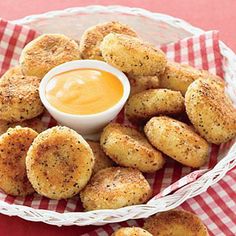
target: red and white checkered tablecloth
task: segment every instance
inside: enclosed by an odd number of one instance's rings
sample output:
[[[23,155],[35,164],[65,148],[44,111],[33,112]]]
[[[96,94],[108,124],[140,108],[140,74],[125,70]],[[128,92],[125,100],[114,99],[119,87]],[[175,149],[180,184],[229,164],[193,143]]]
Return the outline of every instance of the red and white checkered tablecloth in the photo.
[[[197,214],[203,221],[209,230],[210,235],[227,236],[236,235],[236,168],[233,168],[224,178],[214,185],[210,187],[207,191],[198,196],[188,200],[179,207]],[[222,60],[219,47],[218,32],[211,31],[204,34],[176,42],[168,45],[161,45],[162,49],[170,60],[190,64],[197,68],[204,69],[223,77]],[[10,67],[18,64],[18,60],[22,49],[27,43],[37,36],[37,32],[31,29],[17,25],[11,23],[0,19],[0,76]],[[190,168],[184,167],[176,162],[168,159],[165,168],[153,174],[147,174],[146,177],[154,190],[154,195],[161,196],[165,195],[189,182],[194,181],[204,171],[196,171]],[[0,192],[0,201],[4,201],[10,204],[22,204],[39,209],[46,209],[59,212],[70,212],[82,210],[81,202],[77,196],[71,199],[58,201],[47,199],[36,194],[22,198],[14,197],[7,195],[3,192]],[[98,235],[102,236],[109,235],[116,229],[122,226],[135,225],[142,226],[144,220],[130,220],[130,221],[114,224],[105,225],[96,229],[86,225],[87,233],[82,235],[93,236]],[[220,146],[212,145],[209,155],[210,157],[208,163],[201,169],[212,168],[221,159],[223,155],[233,143],[229,142]],[[42,116],[42,120],[50,127],[56,124],[47,113]],[[122,112],[115,120],[122,123],[127,122],[124,118]]]

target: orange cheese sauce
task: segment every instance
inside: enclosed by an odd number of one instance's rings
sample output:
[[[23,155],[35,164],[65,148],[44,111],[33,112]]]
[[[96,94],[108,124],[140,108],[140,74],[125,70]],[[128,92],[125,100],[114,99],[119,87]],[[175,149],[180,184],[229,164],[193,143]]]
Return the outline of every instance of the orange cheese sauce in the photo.
[[[86,115],[93,114],[105,111],[113,106],[122,98],[123,92],[123,86],[119,79],[111,73],[101,70],[87,68],[89,69],[77,69],[61,73],[51,78],[48,83],[46,87],[46,97],[49,103],[59,110],[63,112],[71,114]]]

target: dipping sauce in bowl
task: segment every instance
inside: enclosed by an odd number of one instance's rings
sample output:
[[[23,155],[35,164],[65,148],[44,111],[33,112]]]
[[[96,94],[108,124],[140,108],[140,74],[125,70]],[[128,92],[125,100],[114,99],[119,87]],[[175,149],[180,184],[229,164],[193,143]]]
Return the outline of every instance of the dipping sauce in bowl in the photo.
[[[130,86],[128,78],[125,74],[114,67],[102,61],[94,60],[77,60],[64,63],[50,70],[43,78],[40,84],[39,91],[40,99],[45,107],[52,116],[60,125],[64,125],[75,130],[86,138],[98,137],[99,132],[111,121],[115,118],[122,109],[130,94]]]
[[[115,105],[121,98],[123,94],[123,86],[119,79],[114,75],[108,72],[99,69],[89,68],[82,68],[64,72],[54,76],[50,79],[46,87],[46,97],[50,104],[59,110],[66,113],[73,114],[85,115],[98,113],[106,110]]]

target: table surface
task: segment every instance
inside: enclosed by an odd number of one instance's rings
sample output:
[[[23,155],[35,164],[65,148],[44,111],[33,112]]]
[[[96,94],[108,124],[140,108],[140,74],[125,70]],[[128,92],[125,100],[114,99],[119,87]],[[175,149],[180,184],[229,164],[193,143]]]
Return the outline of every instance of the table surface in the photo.
[[[92,4],[101,5],[124,5],[132,7],[138,7],[147,9],[156,12],[168,14],[185,20],[195,26],[197,26],[206,30],[215,29],[220,30],[220,38],[231,48],[236,52],[236,41],[235,37],[236,29],[235,27],[236,23],[236,13],[235,15],[236,4],[236,0],[229,0],[225,1],[219,0],[170,0],[172,1],[164,0],[155,1],[153,0],[138,1],[134,0],[111,0],[113,1],[105,0],[87,0],[86,5]],[[0,1],[0,17],[9,20],[15,20],[31,14],[38,14],[49,11],[62,9],[70,7],[85,6],[85,1],[81,0],[56,0],[39,1],[25,0],[8,0],[6,1]],[[60,228],[42,223],[28,222],[17,217],[11,217],[0,215],[0,235],[12,235],[16,236],[21,235],[48,235],[52,236],[67,235],[73,236],[78,234],[79,227],[75,226],[65,227]],[[19,7],[16,7],[16,3]]]

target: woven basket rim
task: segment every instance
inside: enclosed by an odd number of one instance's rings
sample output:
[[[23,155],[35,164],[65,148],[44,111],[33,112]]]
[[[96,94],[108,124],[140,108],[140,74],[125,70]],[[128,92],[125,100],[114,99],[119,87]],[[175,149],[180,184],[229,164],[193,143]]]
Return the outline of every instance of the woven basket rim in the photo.
[[[70,225],[74,224],[78,225],[99,224],[106,224],[106,223],[122,221],[129,219],[144,218],[157,212],[157,206],[151,202],[148,204],[129,206],[117,209],[99,210],[87,212],[67,212],[61,213],[49,210],[37,209],[23,205],[11,204],[6,202],[0,201],[0,212],[9,215],[16,215],[27,220],[38,221],[42,221],[49,224],[59,225]],[[91,6],[69,8],[62,10],[48,12],[41,14],[27,16],[21,19],[12,21],[11,23],[23,25],[34,22],[40,19],[45,19],[60,16],[82,13],[100,12],[117,13],[125,13],[143,16],[153,20],[162,20],[176,28],[180,28],[185,30],[194,35],[198,35],[205,32],[204,30],[193,26],[184,20],[164,14],[156,13],[140,8],[134,8],[117,5],[106,6],[96,5],[89,5]],[[207,184],[197,194],[193,195],[190,194],[184,201],[191,197],[195,196],[206,190],[210,185],[218,181],[231,169],[236,165],[236,160],[232,156],[236,155],[236,145],[235,143],[231,149],[234,149],[231,154],[230,160],[222,160],[211,170],[206,173],[207,174],[215,169],[216,171],[219,166],[227,167],[226,171],[221,170],[217,172],[217,176],[210,184],[208,180]],[[133,214],[134,217],[127,216],[123,216],[121,220],[114,218],[103,221],[105,217],[100,220],[98,216],[100,212],[107,213],[112,212],[117,214],[130,211],[134,208],[142,210],[143,205],[144,207],[149,208],[149,212],[144,214],[140,218],[139,214]],[[229,61],[227,62],[230,73],[236,76],[236,68],[234,69],[233,65],[236,64],[236,55],[232,50],[221,41],[220,42],[220,49],[223,56]],[[61,221],[65,220],[69,221],[68,216],[71,216],[73,219],[78,218],[82,218],[86,216],[93,216],[98,218],[97,221],[93,219],[90,223],[84,222],[79,222],[71,220],[68,224]],[[161,200],[165,199],[171,199],[171,195],[168,195],[157,200],[164,205],[166,202]],[[45,219],[39,214],[46,216],[51,219]],[[165,209],[166,210],[170,210],[170,207]],[[184,187],[192,185],[191,183]],[[61,222],[56,218],[60,218]]]

